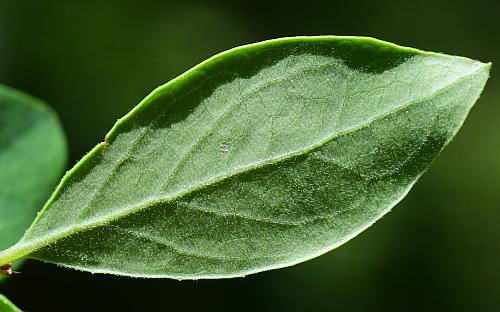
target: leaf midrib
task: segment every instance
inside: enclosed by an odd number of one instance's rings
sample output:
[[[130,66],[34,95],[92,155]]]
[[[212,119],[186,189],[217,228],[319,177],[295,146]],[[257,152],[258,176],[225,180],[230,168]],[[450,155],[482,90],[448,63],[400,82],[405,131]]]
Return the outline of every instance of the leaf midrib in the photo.
[[[174,179],[178,173],[185,165],[191,155],[195,152],[197,147],[207,138],[209,137],[220,124],[228,114],[232,113],[234,109],[244,102],[243,100],[259,91],[291,77],[312,70],[316,70],[320,68],[337,65],[332,61],[312,66],[307,66],[298,70],[280,76],[270,80],[255,88],[250,90],[246,93],[241,95],[240,99],[233,104],[229,105],[227,109],[215,119],[213,123],[209,129],[195,140],[188,148],[186,152],[176,164],[164,183],[160,189],[160,193],[164,191]]]
[[[477,70],[471,73],[456,79],[444,87],[440,88],[424,98],[412,101],[395,109],[379,115],[362,124],[328,137],[317,143],[291,153],[283,154],[277,157],[237,168],[230,173],[203,181],[197,185],[193,185],[190,189],[166,196],[150,198],[132,205],[126,207],[115,213],[110,214],[98,220],[93,220],[74,226],[60,230],[39,239],[29,239],[24,242],[24,238],[16,245],[4,251],[0,252],[0,262],[6,262],[1,259],[7,259],[9,262],[24,257],[29,257],[29,254],[34,252],[60,239],[82,232],[106,225],[115,221],[156,205],[170,203],[210,186],[214,185],[234,176],[258,169],[267,165],[271,165],[312,152],[333,140],[350,134],[363,129],[378,121],[418,104],[427,101],[440,94],[445,92],[455,85],[472,78],[480,74],[488,68],[487,64],[482,66]]]

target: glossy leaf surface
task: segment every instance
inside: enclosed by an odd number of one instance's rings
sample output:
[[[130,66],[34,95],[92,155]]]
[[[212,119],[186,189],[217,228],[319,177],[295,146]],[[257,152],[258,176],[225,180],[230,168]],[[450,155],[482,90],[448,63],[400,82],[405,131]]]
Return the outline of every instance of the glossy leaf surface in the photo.
[[[291,265],[317,256],[342,244],[378,220],[406,195],[410,188],[459,129],[486,82],[490,65],[469,59],[419,51],[367,38],[343,37],[309,37],[280,39],[242,47],[217,55],[156,90],[114,126],[103,143],[98,145],[68,173],[29,231],[18,245],[0,254],[0,261],[28,257],[88,271],[146,277],[197,278],[233,277]]]
[[[9,88],[0,86],[0,248],[4,249],[16,243],[22,236],[55,187],[63,172],[66,160],[66,144],[63,132],[54,113],[39,100]]]

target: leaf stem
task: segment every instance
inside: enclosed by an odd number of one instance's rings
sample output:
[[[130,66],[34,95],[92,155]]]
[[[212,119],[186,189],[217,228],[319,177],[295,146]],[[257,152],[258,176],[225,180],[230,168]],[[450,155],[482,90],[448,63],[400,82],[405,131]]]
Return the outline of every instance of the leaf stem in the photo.
[[[13,246],[0,252],[0,265],[8,264],[21,259],[27,255],[32,250],[26,245],[21,244],[17,244]]]

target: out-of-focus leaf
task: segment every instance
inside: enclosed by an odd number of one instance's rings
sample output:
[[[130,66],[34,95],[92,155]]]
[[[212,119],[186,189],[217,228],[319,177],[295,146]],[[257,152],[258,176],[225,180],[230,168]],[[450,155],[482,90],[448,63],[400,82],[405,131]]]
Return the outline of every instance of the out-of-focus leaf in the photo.
[[[64,169],[67,154],[65,138],[61,127],[55,115],[47,106],[37,99],[4,86],[0,86],[0,248],[4,249],[16,243],[22,236],[54,188]]]
[[[18,308],[4,296],[1,293],[0,296],[0,312],[20,312],[22,311]]]

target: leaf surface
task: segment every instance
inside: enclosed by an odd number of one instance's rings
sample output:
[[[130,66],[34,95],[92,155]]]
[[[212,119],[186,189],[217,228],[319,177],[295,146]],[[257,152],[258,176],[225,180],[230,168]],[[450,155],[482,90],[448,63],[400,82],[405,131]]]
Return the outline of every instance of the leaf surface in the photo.
[[[0,86],[0,248],[3,249],[11,246],[20,239],[54,188],[64,169],[66,158],[66,144],[64,134],[54,113],[39,100],[8,87]]]
[[[237,48],[211,58],[153,92],[127,115],[116,123],[104,142],[99,144],[66,175],[55,193],[19,244],[0,254],[0,260],[27,257],[88,271],[132,276],[189,279],[233,277],[291,265],[315,257],[344,243],[378,220],[400,201],[433,160],[457,132],[483,88],[491,65],[464,58],[420,51],[368,38],[324,36],[279,39]]]
[[[4,296],[1,293],[0,295],[0,312],[21,312],[21,310],[19,309],[11,302]]]

